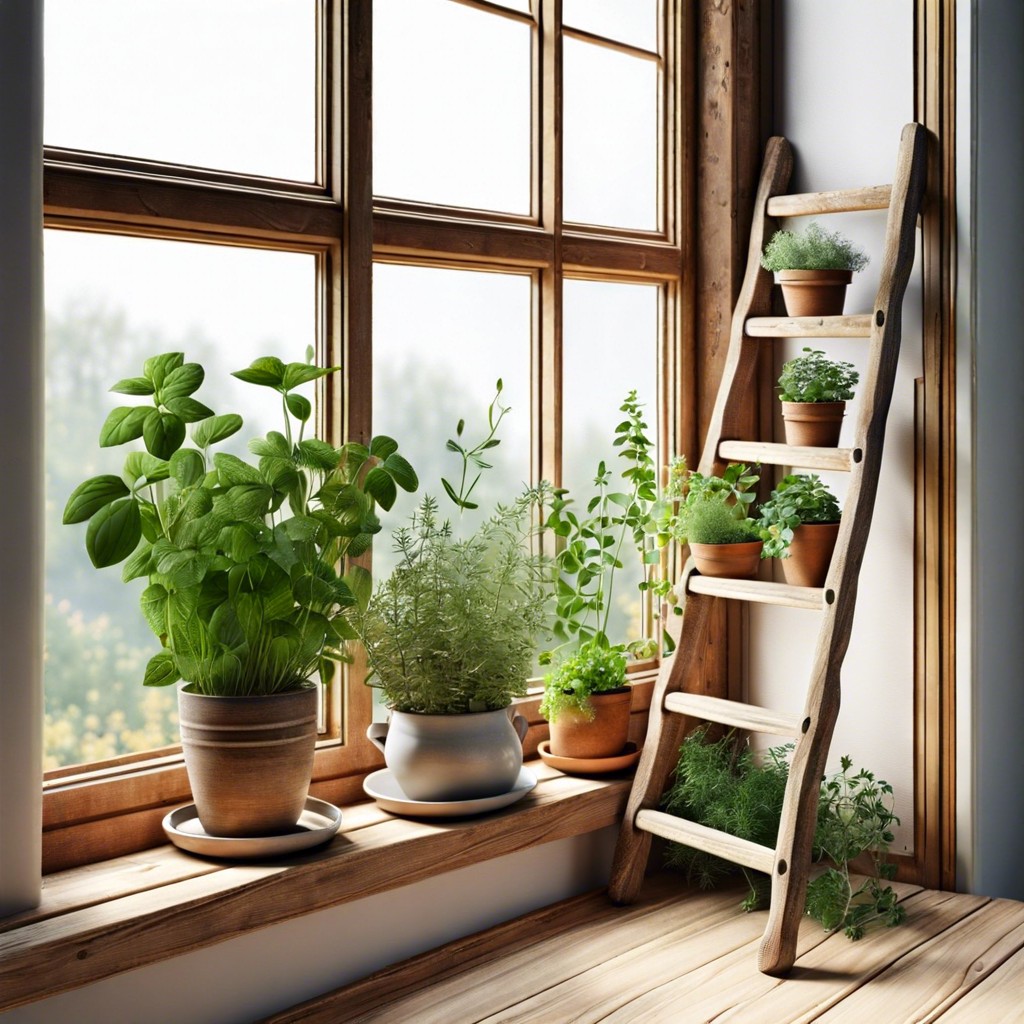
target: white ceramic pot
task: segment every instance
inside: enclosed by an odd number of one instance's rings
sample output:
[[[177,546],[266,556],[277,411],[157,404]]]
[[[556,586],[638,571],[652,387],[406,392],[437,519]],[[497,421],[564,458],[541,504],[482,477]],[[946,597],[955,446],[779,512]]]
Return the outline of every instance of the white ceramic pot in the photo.
[[[509,709],[488,712],[445,715],[431,715],[391,711],[389,723],[374,723],[367,730],[367,737],[384,752],[386,763],[407,798],[424,801],[457,801],[494,796],[511,790],[521,770],[523,759],[522,742],[528,727],[527,719],[517,714],[511,717]]]

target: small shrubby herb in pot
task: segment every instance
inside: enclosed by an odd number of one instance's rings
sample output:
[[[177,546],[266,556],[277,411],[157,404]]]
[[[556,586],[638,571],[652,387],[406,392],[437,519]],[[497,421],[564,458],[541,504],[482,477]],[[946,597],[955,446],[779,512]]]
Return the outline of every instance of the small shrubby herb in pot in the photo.
[[[839,441],[846,402],[854,397],[854,388],[859,381],[859,373],[850,362],[829,360],[822,351],[804,347],[804,354],[785,363],[778,381],[787,444],[795,446],[836,447]]]
[[[142,375],[115,383],[114,392],[151,399],[149,404],[115,407],[100,432],[101,448],[142,440],[146,450],[128,453],[122,474],[91,477],[72,492],[64,514],[64,523],[88,522],[85,547],[97,568],[124,562],[123,579],[148,578],[141,611],[163,647],[146,666],[144,685],[161,686],[178,683],[182,745],[200,820],[207,833],[223,836],[266,835],[293,827],[303,808],[312,767],[318,703],[316,679],[328,681],[355,635],[350,618],[371,591],[368,573],[346,560],[365,552],[381,526],[375,507],[390,508],[399,488],[415,490],[418,478],[391,438],[375,437],[369,446],[351,443],[339,447],[304,435],[313,404],[296,389],[337,371],[265,356],[232,376],[278,394],[284,428],[248,442],[254,462],[210,449],[242,428],[241,416],[215,413],[193,397],[205,379],[204,369],[175,352],[146,359]],[[193,445],[185,445],[190,424]]]
[[[838,501],[817,475],[790,474],[781,480],[768,501],[760,507],[760,526],[766,538],[762,556],[783,558],[783,570],[787,583],[797,586],[821,587],[825,581],[838,535],[841,514]]]
[[[394,546],[400,560],[393,571],[377,588],[356,625],[372,671],[368,683],[379,688],[391,713],[389,723],[372,724],[367,735],[384,751],[387,764],[404,794],[413,800],[448,801],[482,798],[510,791],[520,771],[526,720],[518,715],[514,726],[508,709],[514,697],[524,696],[538,641],[547,634],[554,571],[538,550],[534,524],[547,491],[531,488],[506,505],[502,505],[467,539],[458,539],[432,497],[426,496],[406,527],[395,532]],[[489,433],[471,449],[462,442],[463,421],[446,447],[463,461],[461,484],[441,483],[458,508],[476,508],[468,498],[480,474],[470,479],[469,467],[487,468],[481,453],[498,445],[497,429],[508,409],[500,405],[501,380],[488,412]]]
[[[868,263],[867,254],[838,232],[827,232],[813,221],[804,232],[777,231],[766,245],[760,262],[764,268],[775,273],[782,290],[789,316],[818,316],[841,315],[844,309],[846,288],[852,279],[852,273],[863,269]]]
[[[734,578],[754,578],[757,574],[763,542],[762,534],[757,521],[751,518],[748,511],[755,497],[751,489],[760,478],[743,464],[729,464],[721,477],[693,472],[679,472],[678,467],[669,475],[674,485],[670,495],[679,499],[679,507],[670,528],[674,539],[689,546],[697,568],[704,575]]]

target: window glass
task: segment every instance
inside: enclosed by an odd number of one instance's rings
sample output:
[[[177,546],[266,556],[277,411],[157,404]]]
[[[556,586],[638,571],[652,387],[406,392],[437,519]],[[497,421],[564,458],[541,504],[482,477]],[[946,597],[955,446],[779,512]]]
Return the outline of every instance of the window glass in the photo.
[[[658,418],[659,286],[648,284],[630,284],[566,279],[564,285],[563,388],[562,392],[563,432],[562,485],[569,488],[577,508],[585,511],[589,498],[597,493],[593,483],[599,461],[604,460],[613,475],[616,490],[622,489],[622,461],[612,443],[616,426],[624,419],[619,409],[628,392],[635,389],[644,409],[650,440],[656,444]],[[613,642],[635,640],[643,634],[641,593],[636,589],[643,576],[631,549],[625,551],[624,568],[616,571],[609,634]]]
[[[530,400],[531,281],[529,276],[382,264],[374,267],[374,432],[393,435],[418,472],[421,487],[415,495],[401,494],[389,521],[401,526],[426,492],[437,498],[442,515],[450,516],[456,529],[468,533],[496,503],[514,498],[530,478]],[[487,431],[487,410],[500,377],[503,384],[501,403],[511,409],[499,428],[500,445],[487,453],[493,468],[484,472],[472,498],[481,509],[460,514],[441,488],[441,476],[451,479],[462,467],[456,455],[445,450],[446,439],[454,438],[459,419],[466,419],[465,439],[477,442]],[[375,575],[386,573],[393,561],[390,545],[382,538],[374,550]]]
[[[259,356],[273,354],[287,360],[304,360],[306,347],[314,342],[315,259],[311,255],[54,230],[46,231],[46,559],[45,756],[47,769],[141,751],[177,742],[175,689],[142,687],[145,664],[160,646],[143,619],[138,600],[146,581],[121,582],[121,565],[97,571],[85,551],[85,526],[62,526],[61,519],[68,495],[84,478],[105,473],[120,475],[127,448],[99,449],[99,431],[110,409],[143,401],[107,392],[116,380],[139,375],[146,357],[173,350],[204,366],[207,378],[195,396],[219,413],[239,412],[246,423],[240,433],[217,449],[244,454],[247,438],[281,427],[275,394],[229,377]]]
[[[374,0],[374,195],[446,205],[526,214],[530,213],[531,108],[531,26],[447,0]]]
[[[312,182],[316,173],[316,0],[54,0],[47,0],[45,31],[46,96],[44,138],[48,145]]]
[[[567,37],[564,42],[564,216],[567,221],[654,231],[658,227],[657,196],[658,146],[658,65],[654,62]]]
[[[657,51],[657,16],[658,0],[563,0],[563,23],[567,26],[653,51]]]

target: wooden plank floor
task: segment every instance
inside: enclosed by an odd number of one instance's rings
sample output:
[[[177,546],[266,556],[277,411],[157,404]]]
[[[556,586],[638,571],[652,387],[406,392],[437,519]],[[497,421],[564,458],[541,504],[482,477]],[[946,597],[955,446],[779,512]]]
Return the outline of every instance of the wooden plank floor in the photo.
[[[687,888],[678,875],[662,874],[647,880],[640,902],[627,908],[613,907],[603,892],[576,898],[429,952],[269,1019],[266,1024],[366,1022],[448,1024],[511,1022],[538,1024],[749,1022],[756,1024],[803,1022],[990,1024],[1024,1021],[1024,903],[896,886],[906,907],[906,921],[897,928],[872,930],[856,943],[839,934],[828,936],[810,918],[802,921],[797,964],[787,980],[772,979],[756,971],[756,955],[766,915],[739,911],[739,889],[705,893]]]

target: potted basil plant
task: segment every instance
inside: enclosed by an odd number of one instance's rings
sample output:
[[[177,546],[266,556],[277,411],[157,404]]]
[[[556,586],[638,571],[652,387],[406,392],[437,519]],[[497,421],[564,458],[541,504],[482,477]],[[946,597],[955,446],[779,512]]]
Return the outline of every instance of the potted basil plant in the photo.
[[[264,356],[232,376],[275,393],[283,415],[283,429],[249,441],[253,461],[211,449],[243,428],[240,415],[217,414],[193,397],[206,377],[202,366],[173,351],[146,359],[141,376],[120,380],[110,390],[150,401],[114,408],[100,431],[101,448],[143,440],[144,449],[128,452],[121,475],[105,474],[84,481],[70,496],[63,516],[66,524],[88,523],[85,548],[97,569],[123,563],[123,579],[147,578],[141,601],[143,614],[162,646],[147,664],[143,684],[157,687],[178,684],[180,726],[186,766],[201,825],[210,836],[247,837],[289,832],[303,811],[312,769],[320,683],[329,681],[355,635],[349,616],[370,597],[369,574],[345,561],[366,551],[381,525],[375,507],[390,509],[398,489],[415,490],[417,475],[388,436],[340,447],[304,434],[314,407],[298,389],[338,370]]]
[[[868,256],[841,233],[826,231],[813,221],[804,232],[777,231],[767,244],[761,258],[761,264],[767,270],[774,272],[781,287],[788,314],[793,317],[841,315],[844,309],[846,289],[852,279],[852,274],[863,269],[868,263]]]

